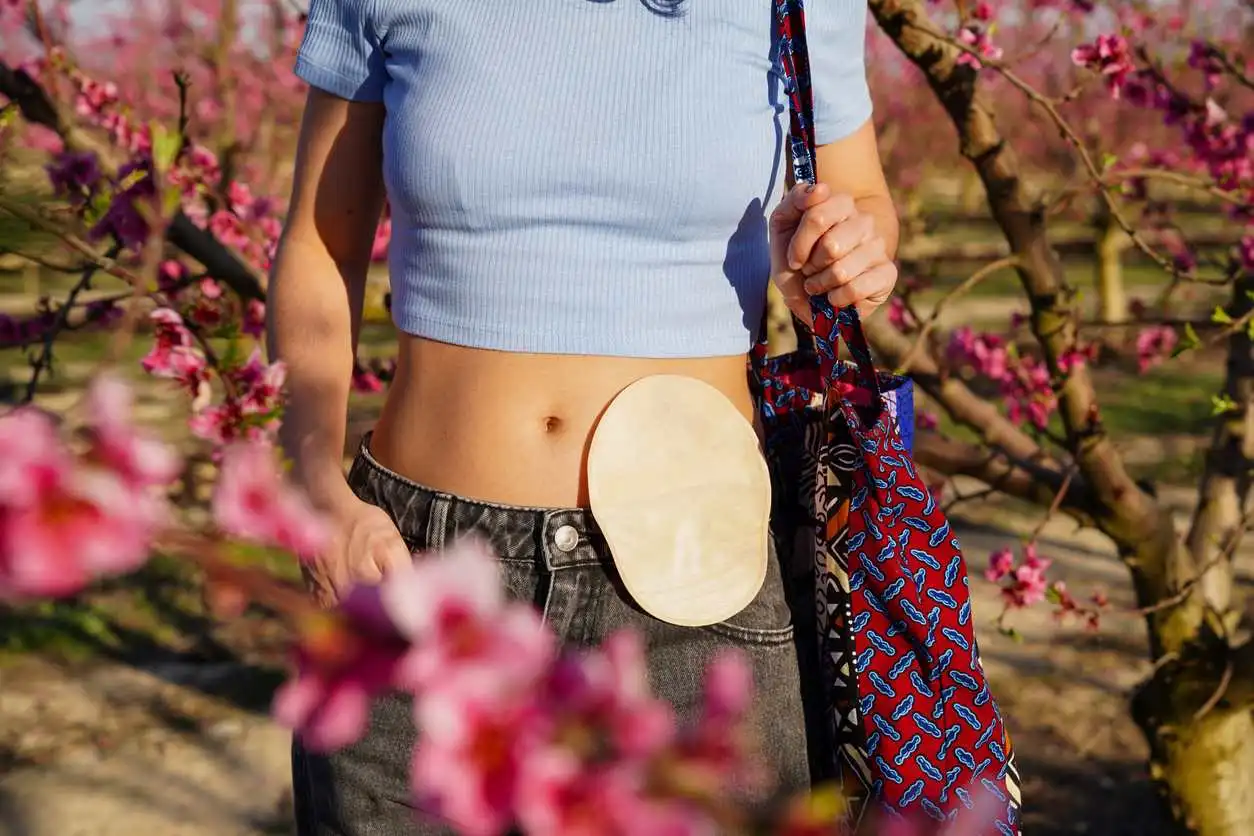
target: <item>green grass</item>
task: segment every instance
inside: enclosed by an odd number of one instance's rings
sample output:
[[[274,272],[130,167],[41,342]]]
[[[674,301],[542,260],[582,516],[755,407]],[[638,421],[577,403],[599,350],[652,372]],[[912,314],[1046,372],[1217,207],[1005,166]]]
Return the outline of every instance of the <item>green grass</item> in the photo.
[[[1209,433],[1214,420],[1211,398],[1221,389],[1223,377],[1218,361],[1209,367],[1201,367],[1175,359],[1142,375],[1116,368],[1097,368],[1092,374],[1104,427],[1117,446],[1137,438],[1204,437]],[[1160,460],[1129,465],[1134,477],[1179,484],[1192,482],[1200,475],[1201,455],[1176,456],[1165,455]],[[972,431],[956,425],[943,413],[939,413],[924,401],[919,407],[937,413],[940,431],[952,437],[971,442],[978,440]],[[1056,413],[1047,430],[1056,437],[1063,435],[1061,423]],[[970,385],[983,393],[980,382],[970,381]],[[995,393],[983,392],[996,402],[1000,401]]]
[[[1115,436],[1142,435],[1154,436],[1171,435],[1200,435],[1208,432],[1213,422],[1212,397],[1219,392],[1223,381],[1223,374],[1217,363],[1215,368],[1198,369],[1173,361],[1142,375],[1097,373],[1099,397],[1104,423]]]

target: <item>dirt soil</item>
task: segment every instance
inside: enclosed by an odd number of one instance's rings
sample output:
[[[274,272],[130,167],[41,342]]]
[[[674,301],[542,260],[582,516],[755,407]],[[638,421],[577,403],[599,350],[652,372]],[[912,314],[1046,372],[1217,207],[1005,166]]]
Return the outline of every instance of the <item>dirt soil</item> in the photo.
[[[264,718],[265,696],[279,672],[262,660],[251,664],[167,662],[139,667],[110,662],[74,670],[34,660],[0,670],[0,831],[7,836],[130,836],[137,833],[176,836],[253,836],[291,832],[288,786],[288,736]],[[1093,833],[1109,836],[1154,836],[1164,833],[1143,763],[1146,746],[1125,712],[1128,691],[1148,667],[1142,623],[1133,614],[1110,613],[1097,634],[1076,625],[1056,624],[1045,606],[1017,614],[1011,622],[1021,637],[1014,641],[993,628],[999,608],[995,589],[977,577],[972,583],[985,663],[1013,735],[1025,781],[1025,832],[1034,836]],[[1125,573],[1099,535],[1081,534],[1062,520],[1048,524],[1039,543],[1076,595],[1107,589],[1115,611],[1133,605]],[[975,574],[982,571],[988,552],[1030,532],[1034,518],[989,504],[961,521],[960,535]],[[1243,554],[1243,586],[1248,594],[1254,572],[1254,555]],[[1178,496],[1182,527],[1188,495]]]

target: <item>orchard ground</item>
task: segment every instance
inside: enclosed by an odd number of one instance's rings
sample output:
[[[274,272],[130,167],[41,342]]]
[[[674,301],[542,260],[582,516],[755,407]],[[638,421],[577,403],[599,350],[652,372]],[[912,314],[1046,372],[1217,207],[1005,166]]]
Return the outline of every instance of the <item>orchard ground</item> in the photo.
[[[286,735],[266,720],[269,693],[283,676],[282,630],[262,611],[218,625],[205,612],[195,578],[171,561],[157,560],[140,575],[109,585],[73,602],[0,610],[0,832],[17,836],[112,836],[137,832],[186,836],[283,833],[290,832]],[[1050,576],[1064,578],[1078,597],[1105,588],[1113,602],[1099,632],[1053,621],[1045,605],[1017,612],[1010,621],[1017,639],[997,631],[998,591],[980,578],[990,552],[1032,532],[1041,514],[1006,500],[980,500],[952,511],[971,569],[976,614],[985,662],[1016,744],[1025,781],[1026,831],[1037,836],[1084,832],[1154,836],[1159,821],[1145,769],[1145,745],[1125,711],[1128,691],[1148,667],[1144,633],[1123,569],[1102,537],[1055,518],[1041,531],[1040,550],[1056,562]],[[1138,377],[1133,357],[1111,354],[1095,368],[1107,420],[1139,476],[1155,480],[1185,529],[1222,365],[1219,356],[1183,357]],[[58,412],[72,404],[93,371],[103,343],[101,335],[73,334],[58,344],[56,373],[41,386],[38,402]],[[186,438],[186,399],[137,369],[146,345],[141,336],[126,359],[140,388],[139,418],[177,442]],[[1008,273],[997,276],[946,310],[944,326],[1004,323],[1019,302]],[[55,293],[65,281],[44,275],[0,272],[0,311],[29,311],[39,293]],[[381,283],[375,283],[362,354],[382,356],[390,349],[391,329],[381,309]],[[30,374],[18,352],[7,352],[0,373],[0,397],[11,402]],[[370,425],[382,396],[357,395],[350,409],[354,436]],[[1129,295],[1149,298],[1162,287],[1155,274],[1129,267]],[[208,481],[191,477],[183,489],[189,508],[203,500]],[[1242,589],[1254,587],[1254,548],[1240,554]],[[294,575],[294,566],[264,555],[241,555]],[[1088,288],[1089,266],[1073,264],[1075,284]],[[1195,296],[1189,304],[1206,311],[1212,300]],[[924,312],[934,293],[918,298]]]

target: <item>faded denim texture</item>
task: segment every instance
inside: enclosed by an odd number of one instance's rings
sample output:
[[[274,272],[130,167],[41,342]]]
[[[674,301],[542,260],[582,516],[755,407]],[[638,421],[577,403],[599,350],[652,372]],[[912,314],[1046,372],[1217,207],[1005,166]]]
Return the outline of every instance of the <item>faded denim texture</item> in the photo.
[[[500,559],[503,580],[511,597],[533,603],[566,646],[592,646],[620,628],[631,627],[645,637],[651,683],[656,693],[674,705],[683,723],[699,709],[702,672],[708,660],[722,647],[735,647],[747,652],[754,666],[756,686],[754,731],[767,762],[785,789],[802,790],[809,785],[806,724],[803,715],[793,624],[778,563],[772,554],[766,581],[756,600],[730,620],[710,627],[680,627],[656,620],[635,606],[622,588],[599,531],[587,510],[524,508],[472,501],[426,489],[384,468],[369,455],[367,435],[349,473],[349,482],[357,496],[388,511],[411,550],[439,549],[459,534],[474,532],[489,539]],[[293,783],[299,836],[423,836],[455,832],[439,825],[420,822],[410,804],[408,781],[411,751],[418,742],[408,699],[395,695],[376,703],[366,737],[354,746],[328,756],[307,753],[297,744],[293,746]]]

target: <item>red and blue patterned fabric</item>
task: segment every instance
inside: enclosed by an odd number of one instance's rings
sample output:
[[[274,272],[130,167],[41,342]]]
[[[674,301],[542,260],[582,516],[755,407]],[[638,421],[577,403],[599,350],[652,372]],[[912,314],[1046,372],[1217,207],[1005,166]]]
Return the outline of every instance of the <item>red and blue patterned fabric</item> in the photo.
[[[1011,745],[982,668],[975,638],[965,562],[950,525],[912,461],[913,391],[910,380],[876,371],[855,309],[835,311],[824,296],[813,298],[813,347],[770,359],[763,343],[754,348],[753,377],[767,434],[767,451],[777,487],[772,527],[786,548],[796,543],[813,557],[817,644],[833,758],[832,770],[852,800],[851,826],[869,810],[945,821],[975,804],[979,793],[995,799],[996,819],[986,832],[1016,836],[1021,796]],[[791,104],[791,156],[795,182],[814,182],[814,147],[801,0],[776,0],[781,61]],[[839,342],[844,341],[853,362],[838,359]]]

